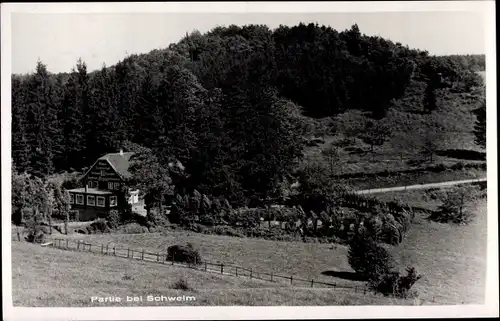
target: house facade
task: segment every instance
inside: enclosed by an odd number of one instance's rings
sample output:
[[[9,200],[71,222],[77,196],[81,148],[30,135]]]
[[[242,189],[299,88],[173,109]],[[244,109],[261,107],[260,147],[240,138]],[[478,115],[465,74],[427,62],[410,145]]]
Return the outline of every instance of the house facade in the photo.
[[[139,199],[139,190],[132,190],[127,187],[124,181],[132,175],[128,170],[130,163],[130,157],[134,154],[121,152],[115,153],[107,154],[99,158],[83,176],[80,180],[84,187],[68,190],[70,197],[71,209],[78,212],[78,217],[80,221],[86,221],[93,220],[99,217],[106,217],[110,210],[118,209],[121,204],[119,202],[127,202],[136,208],[141,202]]]

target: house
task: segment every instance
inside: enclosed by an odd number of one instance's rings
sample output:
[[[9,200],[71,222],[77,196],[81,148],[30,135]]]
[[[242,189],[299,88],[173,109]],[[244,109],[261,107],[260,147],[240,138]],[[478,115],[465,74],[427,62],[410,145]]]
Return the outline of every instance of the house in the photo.
[[[129,171],[130,159],[134,153],[121,151],[118,153],[107,154],[99,158],[81,178],[80,180],[84,187],[69,190],[71,209],[78,211],[78,217],[80,221],[87,221],[92,220],[98,217],[106,217],[110,210],[119,209],[119,202],[128,202],[134,208],[140,208],[143,203],[139,198],[139,190],[130,190],[126,185],[126,180],[132,176]]]

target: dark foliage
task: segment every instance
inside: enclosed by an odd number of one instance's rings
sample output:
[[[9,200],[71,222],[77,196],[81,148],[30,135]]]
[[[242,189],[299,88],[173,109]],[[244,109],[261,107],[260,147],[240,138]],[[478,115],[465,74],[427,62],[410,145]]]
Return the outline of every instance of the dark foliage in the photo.
[[[12,141],[13,162],[20,171],[42,176],[62,171],[81,171],[105,153],[118,151],[127,141],[148,148],[155,161],[138,171],[136,184],[152,187],[146,191],[149,209],[158,205],[160,214],[170,187],[175,186],[175,193],[190,195],[196,190],[205,195],[223,196],[234,206],[248,205],[252,197],[260,199],[279,196],[281,184],[300,160],[306,140],[312,133],[304,115],[315,117],[333,116],[350,109],[364,109],[376,119],[382,118],[394,99],[401,97],[413,78],[439,79],[441,83],[466,81],[475,84],[473,74],[462,75],[463,70],[472,70],[484,64],[481,57],[430,57],[427,52],[412,49],[386,39],[362,34],[357,25],[341,32],[325,26],[300,24],[292,27],[281,26],[274,31],[263,25],[217,27],[203,35],[195,31],[168,48],[140,55],[130,55],[110,68],[104,66],[99,70],[88,73],[86,63],[79,59],[71,73],[51,74],[43,63],[39,61],[33,74],[12,76]],[[372,147],[384,142],[384,131],[375,131],[376,136],[368,137]],[[184,170],[176,172],[167,168],[173,159],[180,161]],[[201,213],[198,218],[209,224],[218,224],[214,216]],[[65,188],[75,187],[75,182],[67,182]]]
[[[111,231],[110,227],[104,219],[98,219],[86,227],[86,233],[84,234],[93,234],[110,233]]]
[[[193,289],[189,284],[184,278],[180,278],[180,279],[173,283],[171,287],[172,289],[188,291],[193,290]]]
[[[486,148],[486,103],[484,100],[483,102],[479,108],[475,111],[476,118],[476,122],[474,127],[474,131],[475,139],[476,144],[482,148]]]
[[[192,245],[189,243],[185,245],[175,245],[168,247],[167,252],[167,260],[178,262],[193,264],[201,264],[202,262],[201,257],[198,250],[194,249]]]
[[[355,272],[367,280],[375,280],[384,275],[389,273],[394,268],[394,263],[392,257],[387,250],[376,243],[373,239],[362,234],[357,234],[351,241],[349,245],[348,258],[348,262]]]
[[[28,228],[28,232],[25,238],[26,241],[32,243],[36,243],[40,244],[45,242],[46,239],[46,235],[48,232],[47,228],[35,223],[31,224]]]
[[[378,279],[374,279],[369,282],[370,288],[376,292],[381,293],[387,296],[393,296],[405,298],[410,294],[410,290],[415,283],[422,278],[422,275],[418,275],[414,267],[408,267],[406,271],[407,271],[407,275],[401,275],[399,272],[393,271],[380,276]]]

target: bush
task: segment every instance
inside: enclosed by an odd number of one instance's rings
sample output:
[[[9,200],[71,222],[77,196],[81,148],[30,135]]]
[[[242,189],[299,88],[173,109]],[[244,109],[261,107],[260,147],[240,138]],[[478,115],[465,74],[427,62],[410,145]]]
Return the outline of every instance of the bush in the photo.
[[[87,232],[87,234],[109,233],[111,232],[111,230],[107,223],[104,219],[98,219],[92,223],[86,228]]]
[[[120,224],[122,220],[121,216],[118,210],[111,210],[108,215],[107,218],[108,225],[112,228],[117,228]]]
[[[33,226],[29,228],[27,235],[26,234],[25,239],[27,242],[40,244],[45,242],[46,240],[46,236],[47,232],[45,228],[38,225],[33,225]]]
[[[174,283],[173,283],[171,287],[172,289],[188,291],[193,289],[184,278],[181,278]]]
[[[202,260],[198,250],[194,249],[192,245],[189,243],[186,245],[175,245],[168,247],[167,252],[167,260],[184,263],[195,264],[201,264]]]
[[[414,267],[407,267],[407,275],[403,276],[398,272],[393,271],[380,276],[378,279],[371,280],[369,285],[371,289],[376,292],[381,293],[387,296],[391,295],[404,298],[408,297],[411,288],[418,280],[422,278],[422,275],[418,275]]]
[[[429,219],[439,222],[444,223],[467,224],[471,222],[475,214],[467,207],[468,203],[472,203],[479,198],[480,192],[478,186],[470,185],[466,186],[455,187],[448,190],[441,195],[442,203],[438,210],[430,215]]]
[[[360,233],[358,233],[351,241],[349,245],[348,256],[348,261],[353,270],[366,280],[373,280],[378,279],[381,275],[388,274],[393,269],[394,265],[392,257],[387,250],[379,245],[370,237]]]
[[[149,232],[148,228],[137,223],[129,223],[119,227],[116,231],[117,233],[132,234],[138,234],[147,233]]]

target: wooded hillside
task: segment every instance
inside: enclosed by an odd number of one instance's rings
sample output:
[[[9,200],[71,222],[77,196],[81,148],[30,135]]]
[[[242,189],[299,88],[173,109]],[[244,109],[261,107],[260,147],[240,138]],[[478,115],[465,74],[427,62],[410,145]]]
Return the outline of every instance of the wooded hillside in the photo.
[[[62,171],[83,170],[104,154],[129,146],[148,148],[163,165],[176,158],[185,166],[187,175],[183,181],[183,188],[213,195],[224,195],[236,203],[251,195],[268,196],[276,194],[281,183],[300,161],[307,137],[311,135],[311,125],[319,118],[331,117],[350,110],[366,111],[375,119],[384,118],[389,110],[399,106],[393,102],[404,97],[413,82],[425,83],[424,109],[430,113],[435,106],[435,91],[443,88],[465,93],[481,81],[474,71],[484,70],[484,56],[460,56],[434,57],[425,52],[380,38],[362,34],[355,24],[351,29],[340,32],[324,26],[301,24],[293,27],[282,26],[274,30],[258,25],[218,27],[205,34],[194,32],[168,48],[139,55],[132,55],[112,66],[88,73],[85,61],[78,61],[75,68],[68,73],[51,74],[43,62],[38,62],[35,74],[12,76],[12,157],[17,170],[43,176]]]

